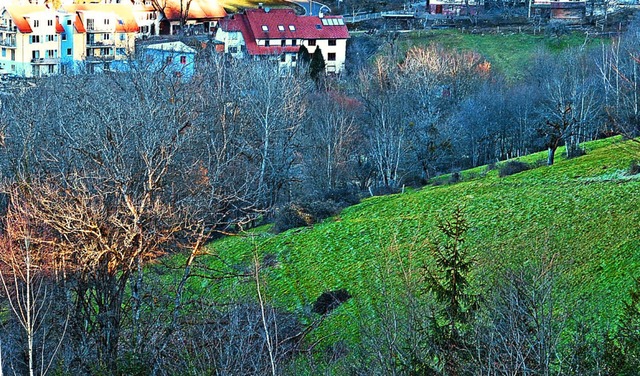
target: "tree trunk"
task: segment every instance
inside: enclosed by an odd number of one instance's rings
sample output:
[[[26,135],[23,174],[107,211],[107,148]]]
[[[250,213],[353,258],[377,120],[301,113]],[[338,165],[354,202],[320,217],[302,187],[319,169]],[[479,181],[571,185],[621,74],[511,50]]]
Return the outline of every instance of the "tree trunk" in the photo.
[[[549,147],[548,150],[548,154],[547,165],[549,166],[553,165],[555,156],[555,154],[557,147]]]

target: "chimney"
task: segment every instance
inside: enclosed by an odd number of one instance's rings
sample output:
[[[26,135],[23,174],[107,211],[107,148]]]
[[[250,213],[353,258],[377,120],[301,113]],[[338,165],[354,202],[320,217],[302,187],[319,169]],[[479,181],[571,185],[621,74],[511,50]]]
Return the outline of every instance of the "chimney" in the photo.
[[[264,3],[260,2],[258,4],[258,9],[263,9],[263,4]]]

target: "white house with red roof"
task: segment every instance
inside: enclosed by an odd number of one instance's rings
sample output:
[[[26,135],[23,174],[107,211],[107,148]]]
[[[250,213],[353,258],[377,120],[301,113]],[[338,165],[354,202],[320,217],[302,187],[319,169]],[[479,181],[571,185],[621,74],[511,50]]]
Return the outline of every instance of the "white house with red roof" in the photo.
[[[59,35],[61,31],[56,15],[49,7],[43,4],[28,4],[24,5],[10,5],[0,9],[0,71],[26,77],[54,74],[59,73],[60,57],[60,46]]]
[[[243,13],[233,15],[221,21],[215,38],[224,43],[225,52],[237,58],[247,57],[279,59],[281,67],[292,67],[296,65],[296,61],[300,46],[304,45],[311,55],[319,47],[325,61],[327,73],[340,73],[344,69],[346,56],[346,44],[349,34],[342,16],[300,16],[290,9],[276,9],[261,8],[247,10]]]

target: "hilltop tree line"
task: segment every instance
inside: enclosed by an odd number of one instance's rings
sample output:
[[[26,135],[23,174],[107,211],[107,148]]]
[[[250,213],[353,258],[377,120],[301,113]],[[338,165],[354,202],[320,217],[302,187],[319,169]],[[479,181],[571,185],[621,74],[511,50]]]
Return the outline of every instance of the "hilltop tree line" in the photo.
[[[365,64],[357,63],[345,77],[310,76],[305,69],[282,73],[269,62],[242,62],[214,58],[201,62],[197,74],[191,80],[147,71],[52,77],[39,80],[35,86],[1,98],[0,141],[0,214],[0,266],[3,306],[0,362],[4,370],[25,374],[56,372],[64,374],[235,374],[276,373],[276,364],[292,354],[314,323],[305,325],[263,302],[218,302],[197,292],[194,281],[216,282],[236,278],[253,279],[260,293],[260,260],[250,268],[211,269],[203,259],[218,256],[204,244],[218,234],[232,234],[268,220],[297,202],[332,201],[338,206],[350,203],[349,195],[392,192],[405,185],[422,185],[438,174],[494,162],[547,148],[551,165],[556,148],[566,144],[569,158],[580,154],[582,142],[613,133],[636,134],[640,121],[638,39],[634,29],[626,36],[592,50],[578,50],[559,55],[538,54],[530,67],[522,68],[522,77],[512,82],[500,77],[478,53],[449,51],[437,46],[412,48],[401,56],[392,38],[378,46],[355,42],[351,56],[375,55]],[[444,369],[453,370],[457,360],[458,323],[467,307],[456,307],[448,327],[435,326],[443,335],[436,358],[445,361]],[[432,274],[431,293],[441,302],[451,293],[441,276]],[[159,257],[168,254],[183,254],[169,262]],[[424,373],[428,364],[408,362]],[[442,248],[442,256],[456,248],[456,244]],[[444,225],[443,232],[456,234],[451,225]],[[415,355],[426,349],[418,340]],[[271,339],[267,334],[277,330],[280,335]],[[330,215],[335,208],[317,209]]]

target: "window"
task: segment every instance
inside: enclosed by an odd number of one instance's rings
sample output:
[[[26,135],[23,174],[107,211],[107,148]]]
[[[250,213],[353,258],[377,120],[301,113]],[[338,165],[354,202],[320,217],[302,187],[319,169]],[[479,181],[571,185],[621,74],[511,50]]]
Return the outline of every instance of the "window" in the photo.
[[[264,45],[267,47],[270,46],[270,41],[268,40],[266,40]]]
[[[107,33],[108,34],[103,34],[103,40],[110,40],[111,35]]]
[[[53,26],[53,20],[47,20],[47,26]]]
[[[292,55],[291,57],[291,61],[294,62],[298,61],[297,60],[297,56],[296,55]]]
[[[289,30],[292,31],[296,31],[296,29],[294,25],[289,25]]]
[[[66,23],[68,26],[72,25],[72,21],[70,19],[66,21]]]
[[[180,56],[180,63],[182,64],[186,64],[187,62],[186,56],[182,55],[184,56]]]
[[[32,59],[38,59],[40,56],[40,54],[38,50],[34,50],[33,52],[32,50]]]
[[[308,40],[308,46],[316,46],[316,41],[315,39],[312,39]]]
[[[286,45],[286,40],[281,40],[281,47],[285,47]]]
[[[278,30],[282,32],[286,30],[285,29],[283,25],[278,25]]]
[[[62,41],[66,41],[67,39],[66,33],[62,33],[61,35]]]
[[[28,39],[30,39],[30,43],[34,44],[39,43],[40,43],[40,36],[38,35],[33,35]]]
[[[120,35],[120,41],[124,41],[125,39],[125,35],[126,34],[122,33]]]
[[[66,52],[67,56],[71,56],[72,54],[72,50],[71,48],[67,48]]]
[[[48,73],[50,74],[54,74],[55,72],[55,65],[48,65]]]
[[[110,20],[108,19],[104,19],[104,25],[109,25],[110,24]]]
[[[167,64],[171,64],[173,59],[173,57],[171,56],[167,56],[166,58],[166,62]]]
[[[47,42],[51,42],[56,41],[56,36],[54,35],[47,35],[46,38]]]
[[[268,32],[268,26],[264,25],[262,25],[262,29],[264,32]]]
[[[284,54],[282,54],[280,58],[281,63],[282,62],[286,62],[286,55]]]
[[[237,53],[238,51],[237,52],[237,48],[236,46],[232,46],[228,48],[228,52],[231,53]]]
[[[33,26],[35,27],[39,27],[39,20],[33,20]]]
[[[15,50],[11,50],[11,60],[14,61],[16,60],[15,54]],[[14,67],[14,65],[11,66]],[[13,68],[12,69],[13,71]]]
[[[298,40],[294,39],[292,41],[292,46],[296,46],[297,45],[297,41]]]
[[[336,41],[335,39],[331,39],[329,40],[328,41],[328,45],[331,46],[336,46]]]
[[[328,61],[335,61],[336,59],[336,53],[328,53]]]

